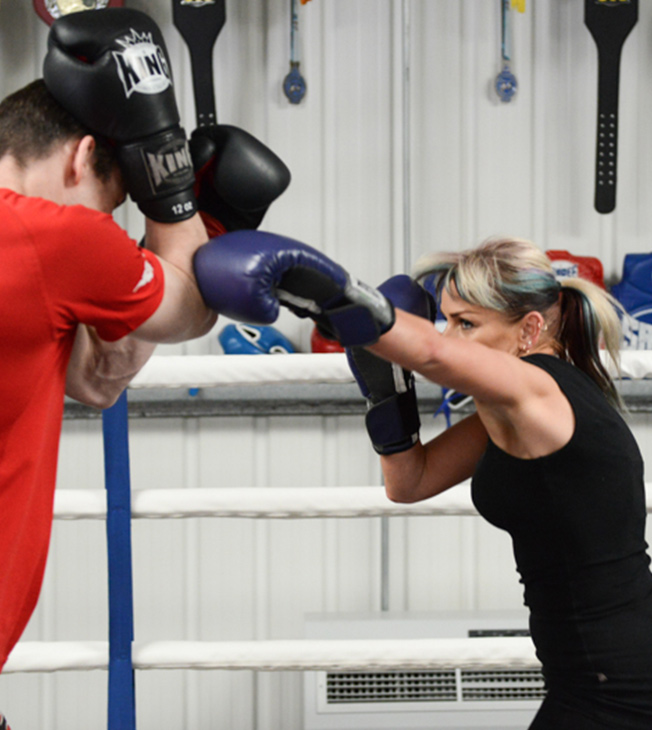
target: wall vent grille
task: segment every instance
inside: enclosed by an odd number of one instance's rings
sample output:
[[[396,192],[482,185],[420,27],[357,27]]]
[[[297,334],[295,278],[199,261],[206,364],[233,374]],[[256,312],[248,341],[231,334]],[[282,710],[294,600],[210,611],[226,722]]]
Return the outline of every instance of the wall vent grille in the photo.
[[[540,670],[452,670],[373,673],[369,672],[349,673],[326,673],[326,705],[367,703],[422,702],[477,702],[530,701],[541,700],[545,695],[543,678]]]
[[[542,700],[545,695],[543,676],[539,670],[507,670],[484,670],[476,671],[462,670],[460,682],[461,686],[461,696],[463,701],[493,701],[516,700]]]
[[[304,682],[304,730],[422,730],[435,727],[444,730],[487,730],[491,728],[518,730],[529,727],[545,694],[544,681],[540,667],[507,666],[414,667],[386,669],[371,666],[366,669],[305,672]],[[448,639],[472,638],[482,643],[484,637],[529,636],[527,614],[520,610],[511,612],[453,611],[449,612],[345,614],[322,614],[309,617],[306,622],[306,639],[416,639],[424,637]]]
[[[327,673],[326,700],[328,704],[343,703],[351,704],[373,702],[422,702],[457,701],[457,679],[455,669],[446,671],[428,671],[373,673]]]

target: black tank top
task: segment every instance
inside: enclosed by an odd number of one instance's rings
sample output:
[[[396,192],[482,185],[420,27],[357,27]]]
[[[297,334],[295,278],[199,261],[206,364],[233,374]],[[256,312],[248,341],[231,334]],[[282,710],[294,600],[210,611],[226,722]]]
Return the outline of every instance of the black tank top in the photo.
[[[569,443],[553,454],[535,459],[520,459],[506,453],[490,441],[472,480],[472,498],[477,509],[489,522],[508,531],[512,538],[517,567],[525,588],[525,602],[532,614],[553,618],[576,619],[601,616],[652,594],[652,583],[645,539],[646,508],[642,458],[633,435],[621,416],[609,403],[600,389],[587,375],[572,365],[550,355],[531,355],[526,361],[543,369],[553,377],[571,404],[575,417],[575,431]]]
[[[652,579],[644,534],[646,513],[642,458],[629,428],[590,378],[572,365],[549,355],[532,355],[525,360],[549,372],[567,398],[575,414],[575,430],[569,443],[550,456],[529,460],[512,457],[490,442],[472,480],[472,498],[481,515],[510,533],[530,615],[530,632],[545,674],[549,697],[562,698],[560,717],[535,726],[648,730],[652,727]],[[569,707],[579,711],[567,717]]]

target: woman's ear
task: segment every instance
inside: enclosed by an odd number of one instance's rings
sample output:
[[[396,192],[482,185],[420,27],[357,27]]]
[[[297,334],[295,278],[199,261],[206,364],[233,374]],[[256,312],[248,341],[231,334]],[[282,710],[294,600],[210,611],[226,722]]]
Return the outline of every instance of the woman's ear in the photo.
[[[519,344],[522,351],[528,352],[537,345],[541,333],[545,327],[545,321],[541,313],[534,311],[525,315],[522,320],[519,335]]]

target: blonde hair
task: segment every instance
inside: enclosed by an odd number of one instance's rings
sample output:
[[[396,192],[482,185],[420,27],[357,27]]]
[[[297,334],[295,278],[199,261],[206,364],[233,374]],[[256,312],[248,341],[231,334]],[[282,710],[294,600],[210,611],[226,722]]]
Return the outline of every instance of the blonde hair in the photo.
[[[439,298],[444,287],[450,294],[453,284],[458,296],[469,303],[502,313],[511,321],[517,321],[530,312],[537,311],[541,313],[554,337],[557,353],[563,359],[574,364],[592,378],[612,402],[620,407],[622,403],[613,381],[600,356],[600,347],[604,347],[618,370],[622,336],[618,302],[602,288],[587,280],[578,278],[557,279],[550,260],[544,252],[531,242],[516,238],[493,238],[486,241],[476,248],[456,253],[434,253],[417,260],[413,275]]]

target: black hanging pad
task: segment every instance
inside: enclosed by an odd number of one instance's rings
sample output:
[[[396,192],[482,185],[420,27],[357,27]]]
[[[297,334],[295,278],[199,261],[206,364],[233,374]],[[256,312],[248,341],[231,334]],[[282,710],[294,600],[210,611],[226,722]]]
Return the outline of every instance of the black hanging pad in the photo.
[[[638,19],[638,0],[585,0],[585,23],[595,40],[598,51],[598,101],[597,144],[595,190],[595,209],[601,213],[608,213],[614,210],[616,198],[619,82],[621,53],[625,41]]]
[[[212,58],[214,44],[226,20],[225,0],[216,0],[202,4],[193,4],[179,0],[172,0],[173,10],[173,22],[187,45],[190,53],[197,122],[198,127],[216,124],[216,108],[214,90],[213,65]]]

